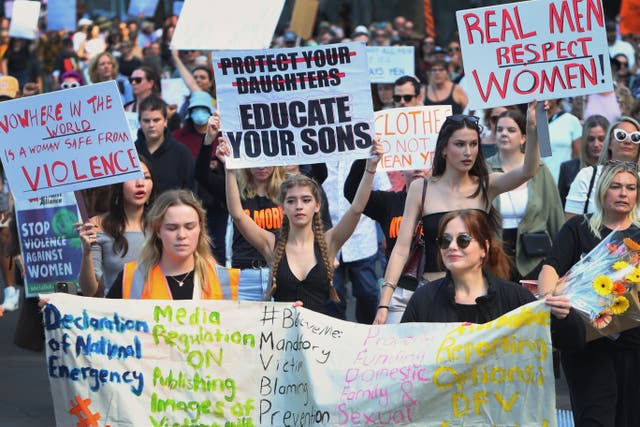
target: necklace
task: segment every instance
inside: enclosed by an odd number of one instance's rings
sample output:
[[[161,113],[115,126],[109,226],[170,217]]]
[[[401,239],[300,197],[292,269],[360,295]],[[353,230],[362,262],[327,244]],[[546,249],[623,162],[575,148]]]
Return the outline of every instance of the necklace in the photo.
[[[193,271],[188,271],[181,280],[176,279],[174,276],[167,276],[169,277],[175,281],[178,285],[179,287],[183,287],[185,281],[192,272]]]

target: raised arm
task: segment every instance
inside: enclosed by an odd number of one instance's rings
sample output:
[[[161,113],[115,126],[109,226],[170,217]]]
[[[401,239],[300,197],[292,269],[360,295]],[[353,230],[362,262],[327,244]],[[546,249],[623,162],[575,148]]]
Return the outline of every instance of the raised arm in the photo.
[[[354,198],[349,208],[344,214],[338,223],[326,233],[326,237],[330,253],[335,254],[351,235],[357,225],[361,215],[364,210],[371,192],[377,165],[380,160],[383,153],[382,145],[378,138],[374,138],[373,144],[371,150],[372,157],[366,160],[365,172],[362,177]]]
[[[535,176],[539,166],[540,160],[538,139],[536,125],[536,112],[537,100],[529,104],[527,115],[527,130],[524,162],[522,166],[517,167],[510,171],[505,173],[499,172],[492,173],[489,177],[489,185],[488,194],[490,202],[501,194],[513,190]]]
[[[423,207],[421,206],[423,186],[426,180],[414,180],[410,185],[408,192],[403,215],[396,242],[388,261],[384,277],[385,284],[389,286],[382,286],[379,306],[384,308],[378,308],[374,324],[385,324],[388,316],[388,306],[401,274],[409,256],[411,244],[418,219],[421,216]]]
[[[97,243],[97,232],[99,228],[94,217],[92,219],[85,223],[79,223],[75,224],[77,230],[81,239],[82,247],[82,253],[80,269],[78,280],[82,293],[82,295],[90,297],[96,296],[98,290],[99,284],[94,262],[94,256],[99,263],[102,254],[101,249]]]
[[[226,201],[228,211],[234,223],[240,232],[247,241],[258,250],[268,263],[272,262],[275,243],[275,234],[261,228],[245,213],[241,203],[240,195],[237,182],[235,170],[226,169]],[[227,158],[231,153],[229,145],[225,139],[221,137],[216,154],[221,162],[225,163]]]
[[[180,58],[179,53],[177,49],[172,49],[171,51],[174,64],[176,68],[179,72],[185,84],[191,92],[196,92],[202,90],[197,84],[192,74],[186,67]]]

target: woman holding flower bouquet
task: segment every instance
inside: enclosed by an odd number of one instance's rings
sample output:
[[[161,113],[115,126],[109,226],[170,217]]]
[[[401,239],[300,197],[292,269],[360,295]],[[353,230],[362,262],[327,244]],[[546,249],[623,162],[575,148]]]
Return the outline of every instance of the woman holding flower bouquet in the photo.
[[[635,427],[640,426],[640,411],[636,408],[640,390],[640,328],[635,328],[621,333],[618,337],[604,337],[587,343],[582,351],[570,353],[562,352],[561,359],[569,387],[575,426],[598,426]],[[640,231],[640,219],[637,212],[639,206],[638,189],[640,183],[636,163],[611,161],[605,166],[595,189],[596,206],[593,214],[573,217],[560,229],[555,243],[541,270],[538,287],[539,293],[545,295],[554,292],[559,279],[586,254],[596,247],[612,230],[618,230],[624,236],[632,236]],[[612,315],[605,313],[594,320],[594,327],[605,327]]]

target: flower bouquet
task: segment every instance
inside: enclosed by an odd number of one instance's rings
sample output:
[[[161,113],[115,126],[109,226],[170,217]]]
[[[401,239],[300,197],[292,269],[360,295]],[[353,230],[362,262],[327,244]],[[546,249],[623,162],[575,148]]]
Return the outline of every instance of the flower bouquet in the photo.
[[[640,302],[638,296],[640,285],[640,238],[640,231],[633,234],[614,230],[590,252],[571,268],[558,284],[557,293],[568,296],[572,305],[583,317],[587,323],[587,340],[593,340],[603,335],[617,337],[618,333],[640,325]]]

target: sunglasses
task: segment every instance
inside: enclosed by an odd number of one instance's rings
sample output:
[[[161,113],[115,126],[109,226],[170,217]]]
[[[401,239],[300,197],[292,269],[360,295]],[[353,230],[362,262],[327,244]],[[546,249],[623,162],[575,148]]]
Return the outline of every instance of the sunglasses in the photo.
[[[638,170],[638,164],[634,162],[622,161],[614,160],[610,160],[605,163],[605,166],[614,166],[612,167],[618,166],[622,166],[631,170],[636,171]]]
[[[408,95],[393,95],[393,99],[395,102],[399,102],[402,100],[404,100],[404,102],[409,102],[417,96],[416,94],[412,95],[406,94]]]
[[[460,52],[461,48],[459,47],[452,47],[447,50],[450,52]]]
[[[636,144],[640,144],[640,132],[637,131],[629,133],[621,129],[617,129],[613,131],[613,135],[616,140],[620,142],[623,142],[629,137],[632,143]]]
[[[79,82],[77,82],[73,81],[75,82],[64,82],[60,84],[61,89],[65,89],[76,88],[81,86]]]
[[[587,142],[593,142],[597,139],[600,142],[605,142],[603,141],[607,138],[603,135],[596,136],[590,135],[588,136],[587,137]]]
[[[448,121],[456,123],[465,123],[468,125],[479,128],[479,117],[470,115],[462,114],[458,114],[456,115],[452,115],[447,117],[445,121],[445,125]]]
[[[130,77],[129,80],[131,84],[140,84],[142,82],[143,78],[141,77]]]
[[[458,248],[462,249],[466,249],[474,239],[474,238],[467,234],[459,234],[455,239]],[[437,243],[440,249],[445,250],[449,248],[454,239],[452,236],[446,234],[436,239]]]

